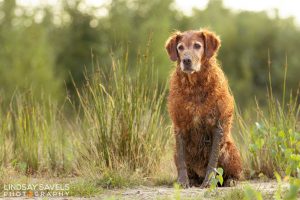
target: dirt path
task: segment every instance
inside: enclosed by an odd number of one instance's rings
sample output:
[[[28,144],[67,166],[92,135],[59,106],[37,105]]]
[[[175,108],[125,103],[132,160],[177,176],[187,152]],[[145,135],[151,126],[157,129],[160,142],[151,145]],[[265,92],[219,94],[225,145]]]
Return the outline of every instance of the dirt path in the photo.
[[[96,198],[107,199],[105,198],[115,197],[115,199],[131,200],[134,199],[144,200],[161,199],[176,199],[177,194],[184,199],[214,199],[217,197],[221,197],[225,195],[234,189],[238,188],[242,189],[244,187],[248,185],[257,190],[265,194],[272,196],[277,189],[278,185],[276,181],[267,182],[262,182],[254,181],[250,182],[243,182],[239,184],[235,187],[219,188],[214,192],[209,192],[208,189],[201,189],[193,187],[193,188],[178,190],[177,191],[173,188],[163,187],[147,187],[141,186],[136,188],[120,190],[107,190],[101,195]],[[283,182],[282,187],[283,190],[288,188],[288,184]]]
[[[103,193],[94,197],[87,198],[79,197],[73,197],[53,198],[59,200],[73,200],[84,199],[97,200],[95,199],[115,200],[119,199],[126,200],[153,200],[160,199],[158,200],[173,199],[179,199],[175,197],[180,196],[180,199],[214,199],[218,198],[223,197],[228,193],[236,189],[241,189],[249,185],[251,187],[271,197],[272,197],[278,186],[277,182],[273,181],[268,182],[254,181],[249,182],[241,182],[235,187],[218,188],[216,191],[210,193],[208,189],[201,189],[193,187],[194,188],[176,190],[171,187],[164,187],[162,186],[158,187],[154,187],[140,186],[133,188],[122,189],[108,190],[104,190]],[[288,183],[282,183],[282,190],[288,189]],[[0,199],[15,200],[24,199],[22,198],[0,198]],[[28,199],[34,199],[32,198],[25,198]],[[47,199],[52,199],[51,197]]]

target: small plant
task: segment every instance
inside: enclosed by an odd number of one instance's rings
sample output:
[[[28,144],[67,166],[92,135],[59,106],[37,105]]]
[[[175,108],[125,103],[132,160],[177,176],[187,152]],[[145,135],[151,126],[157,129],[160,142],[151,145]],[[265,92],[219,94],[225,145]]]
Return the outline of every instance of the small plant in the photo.
[[[282,198],[282,181],[280,176],[276,171],[274,174],[276,178],[278,186],[276,191],[274,195],[274,199],[277,200],[283,199]]]
[[[174,191],[175,189],[174,195],[174,199],[176,200],[180,200],[181,199],[180,192],[181,188],[179,184],[175,183],[174,186]]]
[[[290,184],[289,189],[284,197],[284,200],[295,200],[299,198],[300,188],[300,178],[295,178],[291,177],[290,180]]]
[[[299,194],[300,190],[300,179],[298,178],[290,177],[288,176],[284,178],[284,180],[288,180],[289,178],[290,182],[289,188],[287,191],[282,189],[282,180],[280,175],[276,172],[274,174],[276,178],[278,186],[276,191],[275,192],[274,196],[273,196],[275,200],[296,200]]]
[[[217,168],[216,172],[216,176],[212,175],[214,174],[212,172],[210,176],[211,176],[210,182],[211,180],[210,189],[211,191],[216,189],[218,185],[218,182],[222,187],[223,183],[223,169],[221,168]]]
[[[222,168],[218,168],[214,170],[216,174],[215,175],[212,171],[210,175],[209,174],[210,182],[210,186],[206,192],[205,190],[204,197],[209,198],[216,197],[220,195],[218,190],[217,189],[218,184],[223,185],[223,170]]]
[[[254,189],[249,186],[247,186],[246,188],[245,186],[244,193],[245,197],[243,198],[246,200],[263,200],[263,196],[262,196],[261,192],[258,191]]]

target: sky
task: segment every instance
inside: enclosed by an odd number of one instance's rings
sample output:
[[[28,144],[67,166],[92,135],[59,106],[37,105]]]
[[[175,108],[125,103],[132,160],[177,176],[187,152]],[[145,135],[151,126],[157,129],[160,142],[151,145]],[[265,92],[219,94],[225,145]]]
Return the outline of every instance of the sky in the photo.
[[[300,25],[300,0],[223,0],[225,7],[227,7],[237,11],[243,10],[256,11],[267,11],[272,15],[274,9],[278,9],[279,13],[279,16],[285,18],[290,16],[294,16],[298,25]],[[183,11],[187,14],[191,14],[192,8],[195,7],[200,9],[204,9],[207,4],[208,0],[175,0],[176,4],[175,6],[179,9]],[[62,0],[17,0],[17,4],[28,6],[33,6],[49,4],[54,6],[58,4]],[[85,0],[86,4],[96,6],[101,6],[104,4],[108,4],[111,0]]]

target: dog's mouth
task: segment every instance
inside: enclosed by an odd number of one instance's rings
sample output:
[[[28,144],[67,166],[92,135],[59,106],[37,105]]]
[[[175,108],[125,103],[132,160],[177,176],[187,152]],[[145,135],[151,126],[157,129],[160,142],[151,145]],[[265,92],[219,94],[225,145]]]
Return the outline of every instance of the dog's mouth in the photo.
[[[201,68],[201,64],[199,63],[190,62],[188,63],[184,63],[182,60],[180,63],[180,67],[181,71],[187,74],[192,74],[196,72],[199,72]]]
[[[193,74],[195,71],[192,69],[183,69],[182,71],[185,73],[189,74]]]
[[[180,66],[181,71],[187,74],[192,74],[196,72],[200,71],[201,67],[201,64],[197,63],[189,63],[187,64],[183,62],[182,63],[181,61]]]
[[[193,67],[191,63],[189,65],[182,63],[181,64],[181,69],[184,73],[191,74],[195,72],[195,69],[194,71]]]

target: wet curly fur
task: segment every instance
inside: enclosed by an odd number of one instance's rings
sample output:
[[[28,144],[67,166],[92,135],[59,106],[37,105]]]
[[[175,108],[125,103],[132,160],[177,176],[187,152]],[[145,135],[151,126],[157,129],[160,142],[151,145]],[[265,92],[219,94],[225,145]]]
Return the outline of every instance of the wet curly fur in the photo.
[[[216,56],[220,44],[220,40],[214,33],[207,30],[202,30],[198,31],[191,31],[182,33],[178,32],[174,33],[169,39],[166,44],[166,48],[172,60],[177,62],[177,66],[171,75],[170,86],[170,92],[168,98],[168,110],[175,130],[175,134],[182,134],[182,137],[185,142],[185,161],[187,168],[188,176],[191,184],[199,185],[205,176],[212,144],[212,131],[218,120],[222,122],[223,134],[220,145],[220,152],[218,162],[218,166],[224,168],[224,173],[223,177],[237,180],[241,177],[242,169],[242,164],[239,152],[235,145],[231,135],[231,129],[234,111],[234,99],[230,92],[227,80],[223,72],[217,63]],[[183,72],[179,67],[181,60],[175,47],[177,43],[187,34],[197,34],[204,43],[204,54],[201,59],[201,70],[190,74]],[[178,164],[178,156],[176,150],[174,155],[176,167]]]

